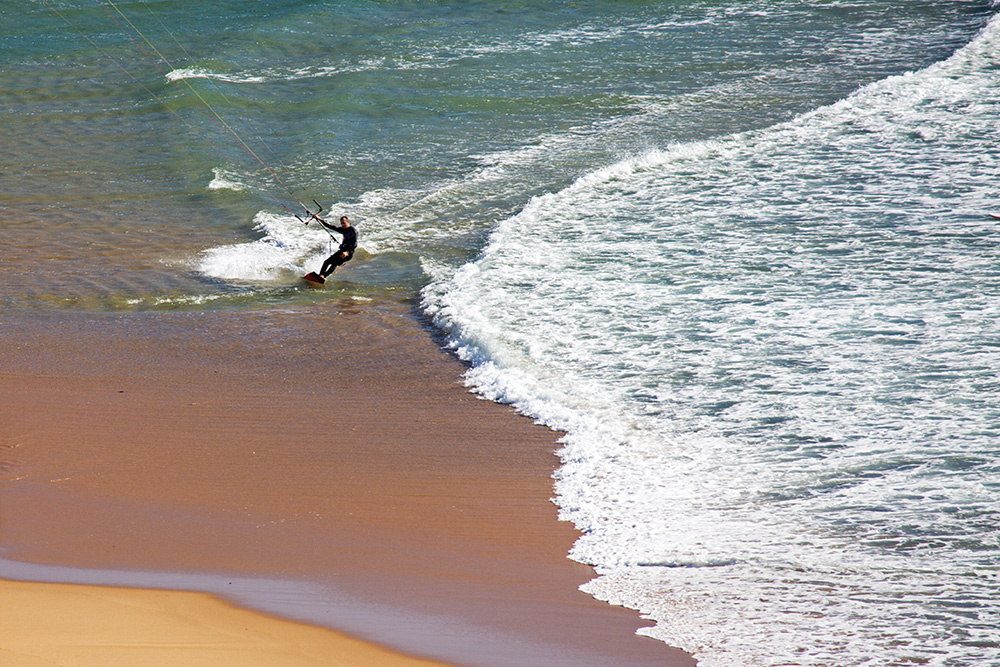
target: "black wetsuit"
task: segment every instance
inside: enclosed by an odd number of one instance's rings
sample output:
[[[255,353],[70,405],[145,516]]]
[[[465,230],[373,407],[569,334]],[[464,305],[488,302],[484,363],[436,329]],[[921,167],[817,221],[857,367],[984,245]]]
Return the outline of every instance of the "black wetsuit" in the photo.
[[[325,278],[332,273],[337,267],[342,265],[352,258],[357,245],[357,230],[353,227],[337,227],[322,223],[324,227],[332,231],[340,233],[343,237],[342,241],[337,251],[325,260],[320,271],[320,275]]]

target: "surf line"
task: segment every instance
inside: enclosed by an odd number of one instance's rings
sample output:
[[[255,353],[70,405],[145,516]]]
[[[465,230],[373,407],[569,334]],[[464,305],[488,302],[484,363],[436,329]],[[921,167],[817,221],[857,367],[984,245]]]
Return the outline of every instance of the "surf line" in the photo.
[[[228,156],[175,109],[153,91],[118,60],[100,46],[47,0],[41,0],[45,5],[105,57],[113,63],[155,100],[180,120],[195,134],[227,162],[250,180],[257,188],[298,219],[307,224],[312,219],[320,220],[318,214],[323,208],[313,200],[319,208],[314,214],[299,198],[294,192],[250,147],[186,79],[182,79],[190,92],[186,90],[161,67],[159,62],[138,43],[133,35],[111,12],[109,5],[124,20],[170,70],[174,70],[168,59],[156,48],[112,0],[96,0],[111,19],[138,49],[169,81],[175,85],[188,100],[212,122],[234,140],[237,146],[242,148],[255,158],[271,176],[305,212],[309,216],[306,220],[254,176]]]

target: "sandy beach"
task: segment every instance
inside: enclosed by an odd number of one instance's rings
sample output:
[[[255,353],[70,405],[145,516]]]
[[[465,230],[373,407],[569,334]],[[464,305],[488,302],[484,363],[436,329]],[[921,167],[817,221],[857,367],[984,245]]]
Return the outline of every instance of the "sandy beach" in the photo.
[[[5,317],[0,327],[0,556],[16,561],[102,572],[101,584],[143,588],[184,588],[206,591],[274,618],[235,609],[211,597],[169,595],[195,629],[238,612],[273,625],[276,638],[290,626],[321,634],[316,643],[350,640],[312,626],[323,626],[410,656],[467,665],[694,665],[688,655],[633,633],[644,623],[636,612],[600,603],[577,589],[594,571],[565,557],[577,534],[551,503],[558,434],[468,392],[461,382],[462,365],[439,346],[408,304],[386,301],[238,311],[108,314],[55,313]],[[46,632],[45,616],[62,617],[64,609],[109,600],[101,593],[9,582],[0,585],[2,595],[38,596],[35,632]],[[161,605],[116,600],[153,619],[162,609],[164,591],[117,591],[161,598]],[[226,596],[226,579],[275,582],[267,591],[248,589]],[[110,641],[96,631],[74,640],[81,653],[98,651]],[[166,573],[190,573],[202,578],[188,584],[162,580]],[[0,650],[14,651],[10,632],[0,636]],[[268,664],[312,664],[282,657]],[[367,654],[354,664],[383,664]],[[243,651],[243,639],[226,640]]]
[[[428,667],[437,663],[416,659],[322,628],[277,619],[236,608],[210,596],[196,593],[3,581],[0,585],[0,661],[5,667],[44,667],[56,664],[83,667],[103,667],[110,665],[217,667],[319,666],[323,665],[398,667]]]

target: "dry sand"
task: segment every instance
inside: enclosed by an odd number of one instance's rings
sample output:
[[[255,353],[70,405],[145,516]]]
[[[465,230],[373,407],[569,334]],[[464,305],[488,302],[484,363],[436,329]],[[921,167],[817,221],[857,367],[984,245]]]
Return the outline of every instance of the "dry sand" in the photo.
[[[106,667],[114,665],[142,665],[146,667],[318,667],[323,666],[430,667],[438,663],[416,659],[325,629],[276,619],[234,607],[208,595],[186,592],[144,590],[0,581],[0,663],[5,667]]]
[[[17,561],[148,573],[154,588],[157,572],[189,572],[217,578],[220,591],[227,576],[246,576],[307,586],[308,596],[285,592],[234,595],[241,604],[323,625],[408,653],[469,665],[692,665],[690,656],[633,633],[643,623],[637,613],[603,604],[576,590],[594,571],[565,557],[577,534],[550,502],[558,436],[505,408],[476,398],[461,385],[462,364],[440,349],[404,304],[369,303],[236,312],[10,316],[0,323],[0,554]],[[212,619],[216,612],[195,612],[183,602],[187,616]]]

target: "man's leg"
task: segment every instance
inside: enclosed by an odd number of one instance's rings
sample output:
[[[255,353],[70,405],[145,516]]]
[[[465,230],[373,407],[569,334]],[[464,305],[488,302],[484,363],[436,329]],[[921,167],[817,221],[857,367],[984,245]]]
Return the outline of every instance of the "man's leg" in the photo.
[[[325,260],[320,271],[320,275],[325,278],[332,273],[339,266],[344,263],[341,252],[336,252]]]

